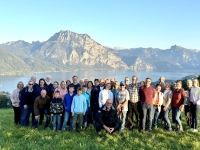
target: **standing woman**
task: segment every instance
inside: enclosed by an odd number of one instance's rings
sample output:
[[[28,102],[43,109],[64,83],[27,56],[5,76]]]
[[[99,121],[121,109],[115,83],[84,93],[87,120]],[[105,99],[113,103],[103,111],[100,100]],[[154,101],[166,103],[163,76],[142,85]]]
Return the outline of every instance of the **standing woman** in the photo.
[[[90,99],[90,107],[88,109],[88,124],[91,123],[92,123],[92,115],[91,102],[91,94],[93,87],[93,82],[92,81],[88,81],[87,84],[87,89],[86,93],[89,95]]]
[[[180,120],[181,113],[183,110],[186,99],[186,92],[185,92],[183,88],[182,90],[182,83],[181,81],[177,81],[176,84],[176,88],[173,93],[172,100],[172,105],[173,113],[175,113],[171,115],[175,117],[174,118],[176,121],[177,130],[178,132],[182,132],[183,130],[181,119]]]
[[[63,81],[60,83],[60,87],[59,87],[54,91],[58,90],[60,93],[60,99],[61,97],[63,102],[64,98],[65,94],[69,93],[67,91],[66,83],[67,82]]]
[[[192,119],[192,125],[190,131],[194,132],[198,132],[198,123],[199,125],[198,118],[198,114],[200,110],[200,94],[199,81],[198,79],[194,79],[193,84],[194,85],[191,89],[190,96],[191,105]]]
[[[87,92],[89,95],[91,99],[91,92],[93,88],[93,82],[92,81],[88,81],[87,84]]]
[[[69,81],[68,79],[66,82],[66,87],[68,87],[71,83],[70,79]]]
[[[118,81],[114,81],[116,82],[111,86],[111,90],[113,94],[114,99],[113,100],[113,105],[115,108],[117,103],[116,102],[116,97],[118,92],[120,88],[120,86]]]
[[[18,81],[17,87],[18,88],[14,90],[10,98],[11,100],[14,112],[14,123],[17,124],[15,125],[20,124],[21,112],[20,107],[19,92],[19,91],[23,89],[24,85],[22,81],[20,81],[19,83]]]
[[[156,86],[155,98],[154,96],[153,105],[152,117],[154,120],[154,128],[157,128],[158,123],[158,119],[161,111],[161,107],[163,103],[163,93],[161,91],[161,86],[162,85],[158,84]]]
[[[172,130],[171,125],[169,118],[169,113],[171,109],[172,95],[171,87],[169,83],[166,83],[165,85],[165,89],[163,93],[164,97],[163,98],[163,107],[164,105],[163,112],[163,116],[165,124],[165,129],[169,131],[170,131]]]

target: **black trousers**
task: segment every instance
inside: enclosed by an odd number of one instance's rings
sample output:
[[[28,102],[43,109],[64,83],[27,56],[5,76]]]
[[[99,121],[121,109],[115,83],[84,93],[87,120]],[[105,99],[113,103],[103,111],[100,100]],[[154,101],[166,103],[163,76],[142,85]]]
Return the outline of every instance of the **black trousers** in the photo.
[[[20,124],[21,116],[21,111],[20,107],[14,107],[13,105],[14,115],[14,123],[16,124]]]
[[[187,124],[190,128],[192,124],[192,116],[191,109],[191,105],[185,105],[184,107],[186,120],[187,122]]]
[[[140,107],[140,102],[134,103],[129,102],[128,105],[128,113],[127,117],[128,115],[127,119],[129,123],[129,125],[132,125],[130,126],[134,125],[133,119],[133,115],[135,114],[137,122],[137,126],[140,127],[141,123],[140,118],[141,118],[140,113],[141,110],[140,109],[141,105]]]

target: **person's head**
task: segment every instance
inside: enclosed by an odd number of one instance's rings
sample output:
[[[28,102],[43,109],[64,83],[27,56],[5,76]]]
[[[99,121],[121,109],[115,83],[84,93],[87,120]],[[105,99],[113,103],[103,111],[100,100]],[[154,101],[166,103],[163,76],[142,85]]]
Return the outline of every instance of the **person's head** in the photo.
[[[160,82],[165,82],[165,79],[162,75],[159,79]]]
[[[177,84],[175,82],[173,85],[173,90],[176,90],[177,88]]]
[[[115,85],[115,78],[111,78],[110,81],[111,85]]]
[[[29,80],[28,83],[28,88],[31,89],[33,88],[34,82],[31,80]]]
[[[109,109],[112,107],[112,103],[113,104],[111,99],[107,99],[106,104],[106,108]]]
[[[41,78],[39,81],[39,86],[42,87],[46,86],[46,82],[45,82],[44,78]]]
[[[47,93],[46,90],[41,90],[41,93],[40,94],[42,98],[46,98],[45,97]]]
[[[22,81],[19,81],[17,85],[17,88],[20,90],[24,88],[24,85]]]
[[[188,79],[187,82],[187,87],[190,88],[191,88],[193,83],[192,80]]]
[[[165,89],[168,90],[172,89],[171,88],[171,84],[167,82],[165,85]]]
[[[87,91],[87,86],[85,85],[83,85],[82,90],[82,92],[86,93]]]
[[[151,78],[147,77],[145,81],[145,84],[148,88],[151,84]]]
[[[105,80],[104,79],[100,79],[100,86],[104,86],[105,84]]]
[[[85,85],[84,79],[81,79],[79,82],[80,86],[83,87],[81,86]]]
[[[140,81],[140,86],[144,86],[145,85],[145,81]]]
[[[55,91],[54,96],[55,98],[59,98],[60,96],[60,91]]]
[[[71,85],[69,87],[69,93],[73,93],[74,91],[74,87],[75,86]]]
[[[94,81],[94,85],[97,86],[99,85],[99,79],[95,79]]]
[[[92,81],[88,81],[87,86],[88,89],[91,89],[93,86],[93,82]]]
[[[53,88],[55,89],[58,88],[59,84],[56,80],[53,84]]]
[[[32,80],[35,85],[36,82],[36,77],[34,76],[32,76],[30,80]]]
[[[109,83],[107,84],[106,84],[105,88],[106,90],[110,90],[111,86]]]
[[[77,94],[80,96],[82,93],[82,88],[80,86],[77,90]]]
[[[78,81],[78,77],[77,76],[74,76],[73,75],[72,80],[75,85]]]
[[[182,81],[177,81],[176,84],[178,90],[182,88]]]
[[[85,79],[84,82],[86,86],[88,82],[88,79]]]
[[[105,84],[107,84],[111,82],[109,81],[111,80],[107,79],[105,80]]]
[[[193,83],[194,87],[199,87],[199,81],[196,77],[194,80],[193,78]]]
[[[161,86],[162,85],[158,84],[156,86],[156,91],[159,92],[161,91]]]
[[[62,89],[66,89],[66,82],[64,81],[63,80],[60,84],[60,86]]]
[[[125,85],[128,85],[130,81],[131,80],[127,77],[125,77]]]
[[[124,91],[125,89],[125,83],[126,82],[122,81],[120,83],[120,90]]]
[[[50,83],[52,78],[50,77],[52,76],[48,75],[46,77],[46,82],[49,83]]]
[[[138,78],[135,74],[133,77],[132,75],[132,84],[134,84],[134,86],[137,82]]]
[[[71,81],[69,80],[66,81],[66,86],[70,85],[71,83]]]

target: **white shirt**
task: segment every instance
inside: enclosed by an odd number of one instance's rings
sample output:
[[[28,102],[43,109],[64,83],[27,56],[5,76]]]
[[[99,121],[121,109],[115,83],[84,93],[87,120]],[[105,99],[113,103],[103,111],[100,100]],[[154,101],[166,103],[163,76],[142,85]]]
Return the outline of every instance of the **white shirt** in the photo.
[[[105,90],[100,91],[99,96],[99,106],[100,108],[106,103],[107,99],[111,99],[113,103],[113,93],[109,90],[103,89]]]

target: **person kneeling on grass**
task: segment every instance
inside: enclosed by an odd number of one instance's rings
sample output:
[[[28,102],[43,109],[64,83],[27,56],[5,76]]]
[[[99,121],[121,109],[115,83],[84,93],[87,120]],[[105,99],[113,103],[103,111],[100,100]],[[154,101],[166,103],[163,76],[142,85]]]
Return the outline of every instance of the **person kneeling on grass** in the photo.
[[[53,119],[53,128],[54,132],[56,130],[60,130],[61,122],[61,118],[63,110],[64,110],[62,102],[62,98],[60,98],[60,93],[59,91],[55,91],[54,97],[51,102],[50,105],[50,112]],[[57,125],[57,129],[56,127]]]
[[[80,132],[83,122],[83,116],[84,116],[87,109],[87,104],[86,99],[82,94],[82,89],[80,86],[77,91],[77,95],[75,96],[74,97],[72,101],[71,110],[73,118],[73,124],[72,122],[73,126],[72,124],[74,131],[75,129],[77,130],[75,131]],[[78,122],[77,128],[75,127],[76,125],[77,120],[79,120],[79,124]]]
[[[34,124],[34,129],[38,129],[38,121],[39,115],[42,111],[45,114],[46,118],[45,128],[47,128],[49,124],[50,120],[49,110],[50,106],[50,98],[51,97],[47,96],[47,94],[46,90],[42,90],[40,96],[39,96],[35,99],[34,106],[35,119]]]
[[[119,131],[121,126],[120,125],[119,119],[117,114],[117,110],[112,106],[112,100],[108,99],[106,102],[106,104],[98,111],[96,115],[95,128],[98,136],[101,136],[101,132],[100,132],[103,127],[107,132],[111,134],[112,132],[113,134],[113,132],[118,130]]]

